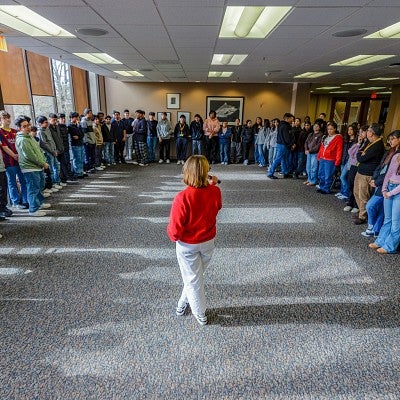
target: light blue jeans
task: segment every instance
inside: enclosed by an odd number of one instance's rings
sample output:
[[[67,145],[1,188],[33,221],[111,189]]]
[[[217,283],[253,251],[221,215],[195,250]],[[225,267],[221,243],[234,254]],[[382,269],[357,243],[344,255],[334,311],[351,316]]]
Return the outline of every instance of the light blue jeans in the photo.
[[[366,209],[368,217],[368,227],[372,226],[372,229],[376,235],[379,233],[384,221],[384,200],[383,196],[378,196],[374,194],[368,201],[366,205]]]
[[[59,169],[60,171],[59,163],[56,157],[46,152],[45,153],[46,160],[49,165],[50,172],[53,185],[54,184],[59,184],[60,182]]]
[[[340,182],[341,180],[340,194],[341,194],[346,197],[349,198],[350,194],[349,192],[348,175],[349,171],[349,167],[346,163],[346,165],[341,165],[341,169]]]
[[[317,182],[318,166],[317,153],[310,153],[308,154],[307,155],[307,160],[306,169],[308,177],[308,182],[309,182],[315,185]]]
[[[202,140],[192,140],[192,154],[194,155],[199,154],[197,155],[202,155]]]
[[[269,165],[272,165],[275,160],[276,156],[276,147],[273,147],[271,146],[268,151],[268,155]]]
[[[22,203],[28,203],[27,194],[27,188],[25,179],[24,175],[21,170],[19,165],[11,166],[6,168],[7,181],[8,185],[9,195],[12,205],[18,205],[22,199]],[[17,177],[20,185],[20,192],[19,192],[16,179]]]
[[[73,155],[73,165],[74,175],[77,176],[81,176],[83,175],[84,157],[84,147],[83,145],[81,146],[71,146],[72,151]]]
[[[273,175],[277,166],[280,164],[281,166],[281,170],[282,174],[286,175],[289,174],[288,158],[289,154],[289,150],[286,145],[281,144],[277,144],[276,147],[276,156],[274,161],[269,170],[268,175]]]
[[[148,135],[147,139],[148,155],[148,160],[151,162],[155,161],[156,145],[157,147],[158,138],[156,137],[149,137]]]
[[[220,152],[220,162],[228,163],[229,161],[229,143],[221,143],[219,144]]]
[[[392,196],[388,199],[384,198],[384,222],[379,234],[378,238],[376,239],[375,244],[384,249],[389,253],[396,253],[398,247],[400,242],[400,194],[396,194],[398,195]],[[399,186],[394,184],[389,183],[388,188],[388,192]]]
[[[110,165],[115,162],[114,155],[114,143],[112,142],[104,142],[103,153],[104,153],[104,157],[103,157],[106,163]]]
[[[266,165],[266,163],[263,149],[264,147],[264,145],[263,144],[259,144],[257,145],[258,149],[258,153],[259,163],[263,166],[265,167]]]
[[[35,171],[31,172],[25,172],[24,175],[27,187],[27,195],[29,206],[29,212],[32,213],[38,210],[44,200],[44,198],[41,192],[44,189],[45,183],[44,173],[41,171]]]

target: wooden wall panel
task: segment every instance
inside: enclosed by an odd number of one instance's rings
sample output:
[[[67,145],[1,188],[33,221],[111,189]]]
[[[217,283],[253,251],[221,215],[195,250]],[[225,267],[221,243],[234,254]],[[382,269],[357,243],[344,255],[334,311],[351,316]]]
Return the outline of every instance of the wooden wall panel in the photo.
[[[50,66],[50,59],[44,56],[27,51],[26,54],[29,74],[31,85],[31,91],[33,95],[54,96],[52,77]]]
[[[73,89],[74,97],[75,110],[80,114],[82,114],[85,108],[89,107],[90,102],[89,101],[89,97],[87,81],[87,72],[77,67],[71,66],[71,72]]]
[[[9,45],[8,48],[8,52],[0,52],[0,87],[4,104],[13,104],[30,105],[30,97],[27,80],[22,49]]]

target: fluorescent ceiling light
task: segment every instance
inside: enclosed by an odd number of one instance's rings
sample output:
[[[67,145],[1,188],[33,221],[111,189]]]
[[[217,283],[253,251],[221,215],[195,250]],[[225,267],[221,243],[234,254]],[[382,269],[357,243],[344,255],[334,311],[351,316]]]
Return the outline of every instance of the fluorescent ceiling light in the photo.
[[[130,77],[141,77],[145,76],[143,75],[137,71],[130,71],[121,70],[117,71],[112,71],[123,76]]]
[[[224,71],[226,72],[216,71],[209,71],[208,76],[209,77],[222,77],[222,78],[226,77],[230,77],[233,73],[234,72],[230,72]]]
[[[225,13],[219,36],[221,38],[237,38],[241,39],[246,38],[265,38],[281,21],[289,12],[293,7],[273,7],[235,6],[228,6]]]
[[[390,58],[395,57],[395,55],[359,55],[352,57],[329,65],[333,66],[360,66],[384,60]]]
[[[377,92],[377,94],[392,94],[392,91],[384,91],[382,92]]]
[[[400,79],[399,77],[378,77],[376,78],[371,78],[368,80],[373,81],[387,81]]]
[[[105,53],[72,53],[75,55],[86,60],[96,64],[122,64],[121,62],[112,57]]]
[[[337,86],[327,86],[323,87],[319,87],[315,89],[317,90],[327,90],[338,89],[341,87]]]
[[[331,91],[328,93],[335,94],[339,94],[350,93],[350,91]]]
[[[0,23],[30,36],[37,37],[76,37],[62,28],[26,7],[24,6],[0,5]]]
[[[247,58],[248,54],[214,54],[213,57],[211,64],[214,65],[239,65]]]
[[[391,39],[400,38],[400,22],[398,22],[374,33],[364,37],[364,38],[381,39],[385,39],[389,38]]]
[[[374,90],[385,89],[385,87],[365,87],[367,88],[362,88],[358,89],[359,91],[370,90]]]
[[[364,84],[365,83],[361,83],[350,82],[348,83],[344,83],[340,85],[342,86],[359,86]]]
[[[305,73],[298,75],[294,76],[294,78],[316,78],[331,74],[331,72],[305,72]]]

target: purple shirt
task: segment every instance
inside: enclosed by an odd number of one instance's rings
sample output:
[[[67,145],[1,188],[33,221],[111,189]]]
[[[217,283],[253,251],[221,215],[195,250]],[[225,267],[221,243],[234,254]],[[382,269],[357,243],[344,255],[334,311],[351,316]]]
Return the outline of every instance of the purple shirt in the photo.
[[[396,153],[392,158],[391,163],[390,161],[389,167],[386,173],[382,188],[382,192],[388,192],[389,196],[394,196],[400,193],[400,176],[397,172],[400,165],[400,153]],[[399,185],[394,189],[391,191],[389,193],[387,189],[389,182]]]

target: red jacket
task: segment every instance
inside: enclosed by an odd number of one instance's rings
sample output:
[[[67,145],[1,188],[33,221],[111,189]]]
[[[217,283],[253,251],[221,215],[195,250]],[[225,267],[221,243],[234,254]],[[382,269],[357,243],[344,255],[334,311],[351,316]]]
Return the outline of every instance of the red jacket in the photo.
[[[221,191],[216,185],[209,185],[201,188],[196,188],[189,186],[181,192],[177,194],[172,204],[169,223],[167,227],[167,231],[169,238],[173,241],[181,241],[190,244],[202,243],[214,238],[216,234],[216,219],[218,212],[222,207]]]
[[[319,160],[323,159],[324,160],[334,161],[335,166],[340,166],[341,162],[343,147],[343,137],[338,133],[329,143],[325,148],[324,142],[323,140],[318,152],[317,159]]]

